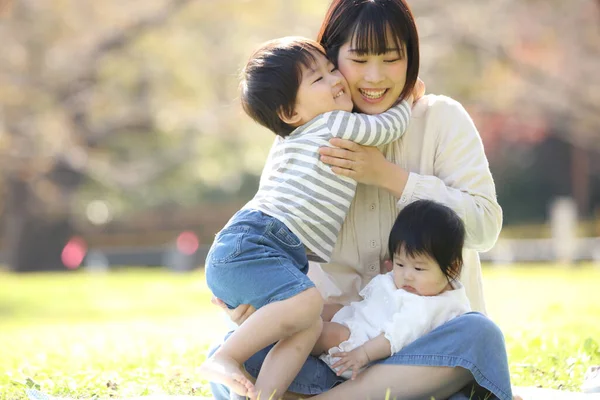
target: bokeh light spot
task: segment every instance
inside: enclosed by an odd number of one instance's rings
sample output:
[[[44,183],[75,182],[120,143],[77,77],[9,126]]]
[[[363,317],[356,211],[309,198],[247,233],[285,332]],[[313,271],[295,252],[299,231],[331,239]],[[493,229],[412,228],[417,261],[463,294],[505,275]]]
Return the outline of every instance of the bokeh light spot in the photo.
[[[72,237],[67,243],[63,249],[61,255],[61,259],[66,268],[71,269],[76,269],[81,266],[81,262],[82,263],[87,251],[87,246],[85,242],[82,238],[78,237]]]
[[[193,232],[189,231],[185,231],[180,234],[177,238],[176,244],[177,250],[186,255],[192,255],[198,250],[199,246],[199,241],[197,235]]]
[[[100,225],[105,224],[112,219],[111,211],[108,206],[106,202],[99,200],[91,201],[86,208],[86,215],[90,222],[96,225]]]

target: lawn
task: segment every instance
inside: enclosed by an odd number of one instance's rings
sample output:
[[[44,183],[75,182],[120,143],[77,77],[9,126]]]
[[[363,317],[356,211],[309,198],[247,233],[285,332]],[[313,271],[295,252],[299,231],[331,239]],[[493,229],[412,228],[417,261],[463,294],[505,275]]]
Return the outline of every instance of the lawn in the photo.
[[[0,272],[0,399],[25,399],[24,388],[31,384],[52,395],[83,398],[136,396],[154,394],[189,394],[209,396],[208,386],[197,377],[197,368],[209,346],[225,330],[225,319],[210,302],[210,293],[204,284],[202,273],[177,274],[155,269],[127,269],[107,274],[84,273],[15,275]],[[600,364],[600,300],[596,291],[600,291],[600,267],[582,266],[571,269],[558,266],[521,265],[517,267],[487,267],[484,272],[485,288],[489,314],[505,332],[513,381],[515,385],[577,390],[589,365]]]

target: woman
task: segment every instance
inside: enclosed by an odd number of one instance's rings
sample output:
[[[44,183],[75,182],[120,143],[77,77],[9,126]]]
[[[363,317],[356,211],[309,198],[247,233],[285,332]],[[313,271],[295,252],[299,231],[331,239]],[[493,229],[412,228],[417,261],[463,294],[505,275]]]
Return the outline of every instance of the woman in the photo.
[[[494,244],[501,228],[502,212],[496,200],[495,189],[479,135],[469,116],[460,104],[446,97],[427,95],[414,106],[410,125],[403,139],[381,148],[364,147],[348,141],[332,139],[334,148],[321,148],[321,160],[332,166],[334,172],[355,178],[359,183],[354,201],[338,239],[331,264],[313,265],[309,274],[328,302],[322,315],[328,321],[341,306],[359,299],[358,292],[376,275],[386,270],[386,245],[391,226],[398,212],[410,203],[419,199],[432,199],[445,204],[457,212],[465,224],[466,232],[463,272],[461,278],[474,311],[485,312],[482,293],[481,270],[477,251],[487,250]],[[291,392],[327,399],[365,399],[385,398],[387,390],[397,399],[449,398],[453,399],[486,397],[507,400],[512,398],[503,336],[495,324],[480,313],[469,313],[445,324],[388,358],[371,366],[353,381],[343,382],[317,358],[309,358],[290,387]],[[318,38],[348,81],[356,110],[370,114],[381,113],[413,89],[419,71],[419,45],[414,19],[405,0],[334,0],[330,6]],[[256,377],[268,348],[251,358],[244,367]],[[254,310],[250,307],[241,306],[229,314],[238,325]],[[216,399],[229,398],[225,388],[212,385]]]

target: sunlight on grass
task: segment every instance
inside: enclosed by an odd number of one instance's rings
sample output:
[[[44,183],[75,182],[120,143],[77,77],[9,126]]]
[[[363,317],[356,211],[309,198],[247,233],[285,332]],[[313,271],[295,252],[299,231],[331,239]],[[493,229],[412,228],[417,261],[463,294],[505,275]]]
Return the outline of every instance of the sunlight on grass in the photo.
[[[585,370],[590,365],[600,364],[600,304],[597,294],[600,289],[600,268],[591,266],[569,268],[558,266],[548,266],[530,265],[526,268],[489,268],[484,271],[485,291],[488,302],[488,313],[502,328],[506,339],[513,383],[522,386],[533,386],[540,385],[544,387],[577,391],[581,384]]]
[[[189,394],[209,396],[208,386],[197,377],[197,369],[211,343],[219,339],[226,328],[226,321],[217,308],[210,304],[210,295],[201,273],[177,274],[155,269],[128,269],[104,275],[80,273],[56,274],[0,275],[0,392],[5,399],[24,399],[24,389],[28,377],[49,394],[84,398],[160,394]],[[486,296],[490,315],[505,331],[514,385],[530,385],[577,390],[587,366],[600,363],[600,322],[600,302],[593,300],[600,283],[600,268],[589,267],[572,269],[536,266],[515,268],[488,268],[484,271]]]
[[[114,395],[127,396],[168,393],[187,394],[209,394],[206,387],[199,385],[195,369],[204,356],[210,343],[221,337],[226,328],[226,322],[216,307],[210,304],[210,295],[201,273],[175,274],[163,270],[132,269],[105,275],[71,274],[0,275],[3,289],[0,293],[0,342],[10,346],[0,346],[0,393],[11,399],[25,398],[23,387],[27,377],[31,377],[45,391],[58,396],[103,397]]]

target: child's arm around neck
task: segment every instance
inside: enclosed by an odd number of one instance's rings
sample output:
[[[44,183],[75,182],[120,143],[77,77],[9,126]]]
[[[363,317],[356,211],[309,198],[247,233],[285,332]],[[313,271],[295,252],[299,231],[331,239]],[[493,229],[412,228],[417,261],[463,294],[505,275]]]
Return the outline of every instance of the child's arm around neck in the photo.
[[[403,100],[382,114],[371,115],[359,113],[352,113],[341,111],[335,111],[323,114],[326,119],[326,123],[333,137],[349,140],[362,145],[373,146],[377,146],[389,143],[399,139],[404,133],[408,126],[411,114],[411,109],[410,104],[407,100]]]

